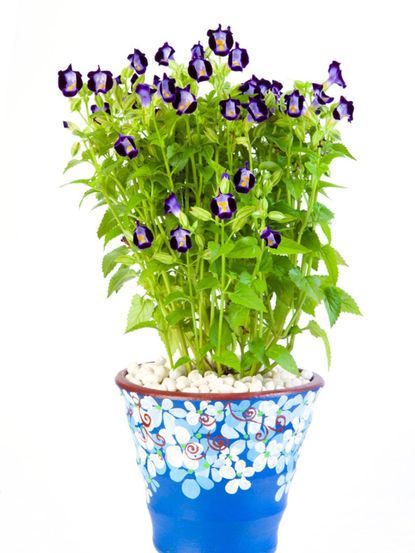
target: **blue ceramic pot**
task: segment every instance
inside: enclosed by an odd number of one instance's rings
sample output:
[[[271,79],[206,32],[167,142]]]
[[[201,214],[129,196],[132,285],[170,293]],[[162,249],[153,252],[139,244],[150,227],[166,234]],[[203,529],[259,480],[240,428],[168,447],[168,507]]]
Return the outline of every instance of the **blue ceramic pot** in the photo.
[[[155,548],[161,553],[273,553],[276,549],[279,524],[286,506],[288,490],[295,470],[301,445],[311,421],[312,408],[318,392],[325,382],[316,374],[309,385],[287,390],[237,394],[195,394],[151,390],[134,385],[127,380],[124,371],[117,375],[116,381],[126,402],[128,420],[137,450],[137,461],[146,482],[148,505],[152,520]]]

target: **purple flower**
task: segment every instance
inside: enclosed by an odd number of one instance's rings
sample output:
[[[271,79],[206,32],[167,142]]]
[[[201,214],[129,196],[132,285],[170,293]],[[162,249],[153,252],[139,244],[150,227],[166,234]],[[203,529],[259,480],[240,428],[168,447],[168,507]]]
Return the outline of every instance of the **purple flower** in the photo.
[[[277,249],[281,243],[282,237],[280,232],[272,230],[268,225],[265,230],[261,233],[260,237],[265,240],[267,246],[271,248]]]
[[[109,103],[105,102],[102,108],[101,108],[96,105],[95,104],[91,106],[91,112],[94,114],[100,112],[104,112],[110,114],[110,107]]]
[[[247,116],[248,121],[262,122],[266,120],[269,115],[269,111],[263,99],[260,95],[250,98],[248,103],[242,104],[248,112],[248,118]]]
[[[72,97],[76,95],[82,87],[83,83],[81,73],[72,69],[72,64],[69,64],[67,70],[62,70],[58,72],[58,87],[62,92],[64,96],[68,97]]]
[[[219,190],[219,194],[214,198],[210,201],[210,206],[212,213],[220,219],[231,219],[237,208],[236,202],[234,196],[231,194],[224,194]]]
[[[189,231],[178,226],[176,229],[170,232],[170,244],[172,249],[176,250],[181,253],[184,253],[192,247],[192,242],[190,237],[190,233]]]
[[[196,110],[197,106],[197,102],[196,98],[190,91],[190,84],[184,88],[177,87],[176,90],[172,105],[176,109],[177,115],[187,114],[191,114]]]
[[[111,71],[102,71],[99,65],[97,71],[92,71],[88,73],[88,81],[87,85],[89,90],[90,90],[96,94],[100,93],[106,94],[113,86],[113,79]]]
[[[177,217],[180,215],[181,211],[181,207],[179,202],[177,199],[176,195],[172,192],[166,199],[164,203],[164,213],[166,214],[171,213]]]
[[[133,234],[133,243],[140,249],[144,249],[149,248],[152,244],[154,238],[153,234],[150,229],[143,225],[140,225],[140,223],[137,219],[136,224],[136,228]]]
[[[345,97],[341,96],[339,105],[334,109],[333,114],[334,119],[339,120],[343,118],[343,117],[347,117],[348,121],[350,122],[353,120],[354,106],[353,102],[345,99]]]
[[[227,56],[229,53],[233,45],[233,36],[229,26],[227,30],[223,30],[220,24],[218,29],[214,31],[210,29],[207,34],[209,37],[209,46],[213,52],[217,55],[222,56]]]
[[[138,151],[136,147],[135,142],[133,137],[120,134],[117,140],[114,145],[114,147],[118,154],[123,157],[127,157],[130,159],[137,157]]]
[[[236,190],[240,193],[248,194],[250,191],[254,186],[256,181],[255,175],[249,170],[249,166],[248,162],[245,162],[245,166],[243,168],[239,168],[236,172],[233,178]]]
[[[238,119],[240,116],[240,106],[241,102],[237,99],[233,99],[229,96],[228,100],[223,100],[219,102],[220,108],[221,113],[224,118],[231,121]]]
[[[259,79],[257,83],[257,88],[259,89],[259,93],[265,96],[267,93],[271,88],[271,83],[269,80],[262,78],[263,79]]]
[[[118,75],[115,79],[115,81],[117,85],[121,85],[122,83],[121,79],[121,75]]]
[[[170,60],[174,60],[174,56],[172,55],[176,52],[175,51],[166,41],[163,46],[159,48],[155,56],[155,61],[160,65],[168,66]]]
[[[209,61],[202,58],[195,58],[190,61],[188,68],[188,72],[191,78],[195,79],[197,82],[201,82],[209,80],[212,74],[212,66]]]
[[[297,118],[301,116],[303,112],[303,108],[305,99],[304,96],[300,95],[299,90],[295,90],[290,94],[285,95],[286,109],[286,114],[293,118]]]
[[[153,82],[157,89],[158,94],[160,95],[164,102],[169,103],[173,101],[176,92],[175,79],[173,78],[169,78],[164,72],[162,80],[156,75]]]
[[[312,83],[314,95],[312,105],[314,106],[325,105],[331,103],[334,99],[334,98],[327,95],[324,91],[323,86],[322,84]]]
[[[138,75],[145,73],[148,63],[148,61],[144,53],[137,49],[134,49],[134,50],[133,54],[130,54],[127,59],[131,62],[130,63],[131,67],[135,70]]]
[[[63,123],[63,127],[65,128],[69,128],[69,123],[66,121],[61,122]]]
[[[191,53],[192,59],[200,58],[204,58],[204,49],[202,45],[200,44],[200,40],[197,45],[196,43],[191,49]]]
[[[221,176],[221,180],[230,180],[230,176],[227,172],[223,172]]]
[[[327,88],[333,84],[336,84],[344,88],[346,87],[346,83],[343,79],[342,74],[340,67],[340,63],[336,61],[333,61],[330,65],[328,70],[329,74],[329,77],[325,83],[325,88]]]
[[[231,70],[236,71],[242,71],[248,65],[249,61],[249,57],[246,49],[240,48],[239,43],[235,42],[235,47],[229,54],[228,60],[228,64]]]
[[[276,102],[279,100],[283,86],[280,82],[273,80],[271,84],[270,91],[274,94]]]
[[[156,91],[157,90],[150,85],[146,84],[138,84],[135,90],[137,94],[140,98],[142,107],[148,107],[151,103],[152,96]]]
[[[259,91],[258,87],[259,79],[254,75],[252,75],[251,79],[240,85],[239,90],[243,93],[249,95],[253,95],[258,93]]]

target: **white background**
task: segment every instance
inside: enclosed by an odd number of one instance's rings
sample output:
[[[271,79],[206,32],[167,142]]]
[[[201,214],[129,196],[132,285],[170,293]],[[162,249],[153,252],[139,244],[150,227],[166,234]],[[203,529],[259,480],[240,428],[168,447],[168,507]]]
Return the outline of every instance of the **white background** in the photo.
[[[252,61],[246,72],[291,83],[294,78],[322,82],[331,59],[340,60],[348,87],[344,94],[355,102],[355,122],[342,124],[344,139],[359,161],[338,161],[333,178],[348,188],[331,194],[335,211],[334,243],[350,263],[339,283],[359,300],[365,318],[346,316],[333,328],[333,368],[319,401],[291,492],[289,506],[281,528],[279,553],[415,553],[415,497],[413,313],[414,252],[414,98],[412,23],[406,2],[346,2],[272,1],[252,2],[137,2],[20,0],[1,8],[1,125],[0,294],[1,305],[0,440],[0,550],[5,553],[111,553],[125,550],[152,553],[151,529],[124,409],[113,380],[116,372],[133,360],[146,361],[159,354],[159,343],[152,331],[122,335],[132,287],[106,301],[106,285],[100,271],[102,248],[95,235],[100,214],[76,208],[81,190],[75,187],[58,188],[69,179],[62,175],[72,141],[61,121],[70,117],[67,103],[57,88],[57,71],[71,63],[84,74],[98,64],[118,74],[134,46],[145,51],[150,59],[165,39],[175,46],[178,60],[188,60],[189,48],[220,22],[232,25],[235,35],[249,51]],[[303,367],[326,374],[322,345],[312,339],[301,342],[297,354]]]

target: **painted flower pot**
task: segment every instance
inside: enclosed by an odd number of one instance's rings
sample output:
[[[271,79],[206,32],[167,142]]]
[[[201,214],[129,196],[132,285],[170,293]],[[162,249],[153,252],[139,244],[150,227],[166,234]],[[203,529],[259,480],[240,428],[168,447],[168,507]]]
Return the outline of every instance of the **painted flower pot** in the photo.
[[[276,551],[279,522],[286,507],[288,490],[295,471],[299,452],[307,430],[311,422],[312,408],[319,390],[325,383],[317,374],[308,385],[287,390],[234,394],[194,394],[151,390],[130,383],[125,377],[126,370],[117,375],[116,380],[126,403],[127,415],[137,452],[137,461],[146,482],[148,504],[153,524],[154,547],[161,553],[222,553],[229,550],[233,553],[271,553]]]

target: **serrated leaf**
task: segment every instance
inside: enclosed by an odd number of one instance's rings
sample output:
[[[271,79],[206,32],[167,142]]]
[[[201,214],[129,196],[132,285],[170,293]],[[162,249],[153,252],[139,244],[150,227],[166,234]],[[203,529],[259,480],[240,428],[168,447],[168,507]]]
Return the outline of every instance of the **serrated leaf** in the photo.
[[[239,332],[246,322],[248,318],[249,314],[249,309],[246,307],[235,303],[231,303],[227,310],[227,319],[231,328],[235,332]]]
[[[111,210],[107,209],[104,214],[97,231],[97,234],[98,238],[101,238],[108,233],[108,231],[112,230],[113,228],[117,226],[117,222],[112,213]]]
[[[333,285],[336,285],[338,278],[339,274],[338,265],[338,257],[336,251],[330,245],[326,245],[321,248],[321,256],[326,266],[329,275]]]
[[[235,292],[229,293],[229,298],[235,303],[257,311],[264,311],[265,307],[262,301],[252,288],[248,284],[238,283]]]
[[[334,143],[336,144],[331,144],[331,149],[342,156],[347,157],[354,160],[356,159],[350,152],[347,148],[347,147],[340,143]]]
[[[120,267],[116,273],[111,277],[108,288],[108,297],[112,295],[114,292],[118,292],[125,283],[130,280],[136,277],[137,273],[133,270],[125,267]]]
[[[69,161],[65,168],[63,172],[65,173],[70,169],[80,164],[81,163],[83,163],[87,160],[81,159],[73,159]]]
[[[358,315],[362,315],[361,311],[356,302],[351,295],[346,292],[342,289],[337,287],[336,289],[340,297],[341,303],[341,311],[344,312],[353,314]]]
[[[309,253],[309,249],[301,244],[295,241],[285,237],[283,237],[278,249],[270,248],[269,249],[270,252],[275,255],[285,255],[305,253]]]
[[[320,327],[318,323],[312,319],[306,327],[314,337],[317,337],[322,339],[324,343],[326,354],[328,366],[330,369],[331,361],[331,350],[329,340],[326,331]]]
[[[337,320],[340,314],[341,310],[341,299],[340,295],[335,287],[329,287],[324,289],[324,301],[327,313],[328,313],[330,324],[330,326],[333,326]]]
[[[321,291],[318,285],[319,281],[312,277],[307,277],[303,275],[298,267],[295,267],[289,271],[289,277],[300,290],[304,292],[312,299],[317,303],[321,302],[322,295]]]
[[[261,248],[259,247],[255,238],[250,236],[251,237],[245,237],[240,239],[235,242],[232,251],[227,254],[227,257],[231,259],[237,259],[242,258],[249,259],[258,257],[261,252]]]
[[[144,298],[136,294],[132,299],[132,301],[128,315],[128,320],[125,332],[127,333],[142,328],[147,327],[156,328],[156,325],[152,317],[155,307],[152,301]]]
[[[213,359],[215,362],[231,368],[238,372],[241,372],[241,367],[240,360],[235,353],[227,350],[219,354],[214,354]]]
[[[173,292],[172,292],[166,296],[165,300],[164,298],[164,303],[166,306],[170,304],[171,303],[178,301],[189,301],[189,297],[181,290],[177,290]]]
[[[175,325],[185,319],[191,317],[191,310],[189,309],[178,309],[168,314],[166,317],[167,322],[172,325]]]
[[[282,368],[295,375],[299,377],[300,372],[294,359],[289,351],[283,346],[278,344],[273,344],[266,352],[267,356],[277,362]]]
[[[102,270],[105,278],[116,266],[118,257],[128,253],[128,248],[125,246],[120,246],[105,255],[102,261]]]

